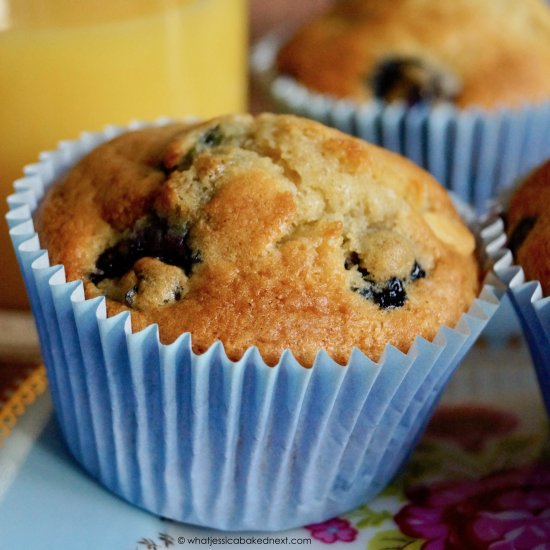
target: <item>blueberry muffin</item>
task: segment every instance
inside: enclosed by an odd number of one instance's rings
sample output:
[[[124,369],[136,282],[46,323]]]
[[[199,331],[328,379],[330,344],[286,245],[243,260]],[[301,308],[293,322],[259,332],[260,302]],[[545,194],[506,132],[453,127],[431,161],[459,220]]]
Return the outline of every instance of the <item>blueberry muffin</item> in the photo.
[[[178,123],[126,133],[91,152],[50,189],[34,218],[42,246],[48,249],[51,262],[65,265],[67,280],[84,280],[86,297],[106,296],[108,315],[130,310],[134,331],[158,322],[161,341],[168,344],[189,331],[195,352],[203,352],[220,339],[230,359],[239,359],[250,346],[257,346],[267,364],[276,364],[287,347],[302,365],[310,366],[321,348],[343,365],[355,346],[377,361],[388,343],[406,351],[418,335],[431,340],[442,325],[453,326],[478,293],[478,275],[473,236],[462,223],[445,191],[430,175],[402,157],[312,121],[288,115],[233,115],[195,124]]]
[[[521,265],[525,273],[527,280],[539,280],[545,296],[550,295],[550,159],[535,170],[526,178],[515,192],[510,202],[506,216],[508,239],[508,245],[512,252],[517,263]]]
[[[310,89],[337,97],[344,97],[362,101],[378,98],[390,101],[401,99],[413,104],[422,101],[452,101],[461,107],[475,105],[490,109],[500,105],[518,106],[527,102],[539,102],[550,98],[550,11],[544,0],[458,0],[451,2],[431,0],[397,0],[390,2],[375,0],[343,0],[336,3],[330,12],[310,22],[296,33],[280,50],[277,61],[278,71],[291,76]]]

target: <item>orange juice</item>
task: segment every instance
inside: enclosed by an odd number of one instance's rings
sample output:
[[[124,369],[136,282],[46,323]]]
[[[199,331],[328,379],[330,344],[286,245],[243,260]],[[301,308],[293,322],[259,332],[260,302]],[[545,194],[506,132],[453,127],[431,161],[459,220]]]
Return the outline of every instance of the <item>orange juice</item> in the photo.
[[[3,204],[14,179],[21,175],[22,166],[35,160],[39,151],[53,148],[59,139],[74,138],[83,130],[99,129],[108,123],[124,124],[133,119],[152,119],[163,115],[181,117],[189,114],[205,116],[244,110],[246,105],[246,0],[88,0],[81,2],[70,0],[0,0],[0,179],[0,187]],[[2,282],[0,286],[0,307],[22,307],[26,302],[20,277],[6,232],[2,230],[0,243],[2,259],[9,255],[8,266],[4,261]]]

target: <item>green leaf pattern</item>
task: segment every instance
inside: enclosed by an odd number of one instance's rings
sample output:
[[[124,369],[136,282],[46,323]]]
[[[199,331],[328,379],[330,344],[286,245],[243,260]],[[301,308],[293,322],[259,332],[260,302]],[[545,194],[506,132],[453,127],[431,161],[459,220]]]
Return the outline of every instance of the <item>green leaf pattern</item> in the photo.
[[[376,511],[368,505],[364,505],[347,515],[348,519],[354,521],[356,528],[361,529],[369,527],[379,527],[383,522],[393,519],[393,514],[387,510]]]
[[[411,538],[397,530],[387,530],[376,534],[368,543],[367,550],[421,550],[424,540]]]

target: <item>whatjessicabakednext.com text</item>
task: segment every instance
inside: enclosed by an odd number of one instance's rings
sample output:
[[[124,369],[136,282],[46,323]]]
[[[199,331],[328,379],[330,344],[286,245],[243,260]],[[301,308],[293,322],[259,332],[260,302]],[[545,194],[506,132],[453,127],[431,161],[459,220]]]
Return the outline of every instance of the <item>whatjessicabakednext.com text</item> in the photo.
[[[229,536],[225,535],[217,537],[216,536],[198,537],[178,537],[177,541],[179,545],[206,545],[210,546],[225,545],[243,546],[252,545],[311,545],[312,539],[308,537],[283,537],[261,536]]]

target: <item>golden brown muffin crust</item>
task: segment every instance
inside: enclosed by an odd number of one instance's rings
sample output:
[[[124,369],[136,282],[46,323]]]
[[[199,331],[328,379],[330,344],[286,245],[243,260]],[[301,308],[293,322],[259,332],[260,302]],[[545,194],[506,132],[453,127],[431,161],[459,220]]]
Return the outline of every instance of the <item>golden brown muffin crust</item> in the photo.
[[[500,105],[513,106],[550,99],[550,10],[543,0],[458,0],[446,2],[438,0],[395,0],[391,2],[376,0],[343,0],[336,3],[330,12],[305,25],[280,50],[277,62],[279,71],[291,75],[311,89],[339,97],[346,97],[364,101],[383,91],[383,97],[389,100],[411,96],[410,79],[419,84],[427,99],[448,99],[463,107],[475,105],[493,109]],[[390,72],[386,63],[397,59],[414,61],[400,70],[401,84],[389,84]]]
[[[509,237],[509,244],[518,263],[523,267],[527,280],[540,280],[545,297],[550,295],[550,159],[532,172],[522,183],[513,196],[507,212],[507,230]]]
[[[49,192],[36,217],[38,232],[52,262],[65,264],[67,280],[84,279],[87,297],[106,294],[108,314],[131,310],[134,331],[158,322],[162,341],[169,344],[185,331],[192,334],[194,351],[203,352],[219,338],[231,359],[238,359],[252,345],[257,345],[267,363],[275,365],[284,349],[290,348],[299,362],[309,367],[322,347],[339,363],[345,363],[355,346],[376,360],[389,342],[405,352],[418,334],[431,340],[442,324],[453,326],[477,293],[477,269],[473,256],[474,238],[462,224],[443,188],[427,173],[401,157],[311,121],[290,116],[264,114],[256,118],[246,115],[226,116],[194,126],[180,124],[131,132],[97,148]]]

